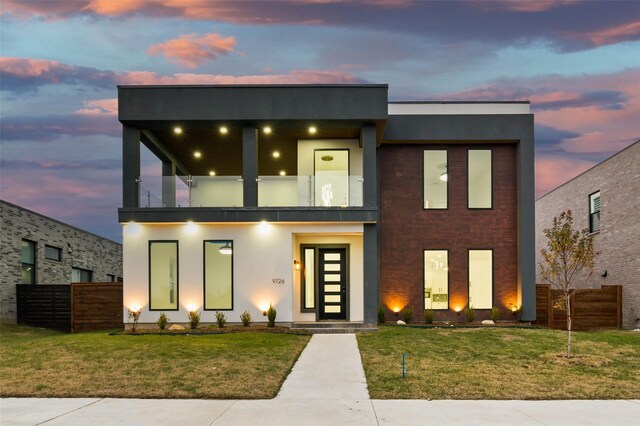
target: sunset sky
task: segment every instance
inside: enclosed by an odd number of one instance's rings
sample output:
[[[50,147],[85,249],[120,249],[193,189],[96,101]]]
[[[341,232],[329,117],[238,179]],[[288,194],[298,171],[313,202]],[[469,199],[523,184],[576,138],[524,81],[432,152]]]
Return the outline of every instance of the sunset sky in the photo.
[[[117,209],[121,204],[121,126],[117,120],[116,84],[351,83],[388,83],[391,100],[530,100],[535,116],[536,164],[536,195],[542,195],[640,138],[640,2],[508,1],[415,2],[402,0],[383,0],[364,3],[328,0],[273,2],[217,2],[202,0],[126,0],[24,1],[1,0],[1,198],[120,242],[122,228],[117,222]]]

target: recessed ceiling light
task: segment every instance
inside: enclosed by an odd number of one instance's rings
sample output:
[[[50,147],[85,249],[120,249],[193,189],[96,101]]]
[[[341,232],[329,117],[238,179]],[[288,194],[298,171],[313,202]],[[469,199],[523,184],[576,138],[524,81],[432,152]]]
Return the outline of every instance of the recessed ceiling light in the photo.
[[[228,132],[228,128],[224,126],[223,126],[219,128],[220,133],[223,134],[227,134]]]
[[[202,154],[198,151],[195,151],[194,153],[194,157],[197,158],[201,158]]]
[[[280,156],[280,155],[279,151],[274,151],[272,154],[273,157],[275,158],[279,158]]]
[[[315,134],[317,132],[317,128],[313,126],[312,126],[308,128],[309,133],[311,134]]]
[[[175,134],[182,134],[182,132],[183,132],[181,127],[174,127],[174,129],[173,130]]]
[[[214,171],[209,171],[209,175],[211,176],[215,176],[216,174],[216,172]]]
[[[286,174],[287,173],[283,170],[282,170],[279,172],[280,176],[285,176]]]
[[[266,134],[271,134],[272,130],[269,126],[265,126],[263,129],[263,132]]]

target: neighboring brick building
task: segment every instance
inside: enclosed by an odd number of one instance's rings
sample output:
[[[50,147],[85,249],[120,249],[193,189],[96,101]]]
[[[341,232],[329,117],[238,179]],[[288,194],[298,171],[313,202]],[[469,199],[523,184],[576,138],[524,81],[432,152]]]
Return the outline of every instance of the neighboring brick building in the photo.
[[[594,272],[588,280],[579,282],[578,287],[598,288],[602,285],[622,285],[623,327],[628,328],[639,326],[640,319],[640,140],[632,145],[536,200],[536,252],[539,260],[539,252],[547,243],[542,230],[551,226],[553,218],[563,211],[572,210],[576,226],[580,229],[588,228],[593,231],[596,249],[599,253],[595,265]],[[541,282],[538,269],[537,274],[537,282]]]
[[[118,281],[122,279],[122,245],[115,242],[10,203],[0,200],[1,231],[0,235],[1,247],[0,308],[2,321],[16,322],[16,284],[63,284],[73,282],[99,282]]]

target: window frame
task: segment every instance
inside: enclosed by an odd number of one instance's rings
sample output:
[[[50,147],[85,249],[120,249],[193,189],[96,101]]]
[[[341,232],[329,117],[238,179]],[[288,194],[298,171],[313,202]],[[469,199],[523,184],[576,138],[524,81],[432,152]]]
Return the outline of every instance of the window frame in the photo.
[[[180,305],[179,301],[180,297],[179,286],[180,279],[179,266],[179,240],[149,240],[148,243],[148,301],[149,311],[180,311]],[[152,308],[151,285],[151,247],[152,243],[175,243],[176,249],[176,308],[160,308],[156,309]]]
[[[467,209],[472,210],[493,210],[494,206],[494,150],[490,147],[476,147],[472,148],[467,148],[466,181],[467,203]],[[470,207],[470,196],[469,175],[469,171],[470,151],[489,151],[491,159],[490,162],[490,207]]]
[[[423,263],[422,295],[423,309],[424,312],[427,309],[425,305],[424,296],[424,291],[426,283],[426,276],[425,253],[428,251],[445,251],[447,254],[447,263],[448,267],[447,274],[447,308],[442,308],[436,309],[430,308],[431,310],[436,311],[449,311],[451,308],[450,285],[450,275],[451,269],[449,261],[449,256],[450,250],[446,248],[429,248],[427,249],[423,249],[422,263]]]
[[[46,244],[45,243],[45,247],[44,254],[45,260],[48,260],[56,262],[62,262],[62,252],[63,252],[62,248]],[[57,259],[47,257],[47,251],[48,247],[50,249],[54,249],[58,251],[59,258]]]
[[[589,233],[594,234],[599,233],[601,228],[600,223],[602,206],[601,205],[601,197],[600,190],[597,190],[588,195],[588,210],[589,214],[588,217],[588,221]],[[598,214],[598,229],[596,230],[592,229],[592,216],[597,212],[591,212],[592,200],[591,202],[592,197],[597,194],[600,201],[600,208],[597,213]]]
[[[432,147],[427,148],[423,148],[422,165],[422,199],[421,203],[423,211],[428,211],[432,210],[441,211],[449,209],[450,199],[450,188],[449,181],[451,177],[449,171],[449,150],[446,148]],[[424,156],[426,151],[445,151],[447,169],[446,170],[447,174],[446,191],[446,208],[425,208],[425,181],[424,183],[425,175],[425,171]]]
[[[235,245],[234,240],[230,239],[217,239],[215,240],[203,240],[203,250],[202,254],[203,264],[203,300],[202,307],[203,311],[234,311],[234,265]],[[206,243],[227,243],[230,242],[232,247],[231,260],[231,308],[207,308],[206,285]]]
[[[31,285],[35,285],[37,281],[37,251],[38,253],[37,246],[37,242],[35,241],[24,238],[22,238],[21,241],[20,253],[21,253],[20,259],[21,273],[21,281],[22,281],[22,269],[24,265],[30,265],[33,271],[31,283],[27,283],[21,282],[20,284]],[[33,264],[25,263],[22,258],[22,242],[26,242],[32,245],[33,249]]]
[[[72,269],[72,280],[73,280],[73,270],[77,270],[82,272],[88,272],[89,274],[89,280],[85,281],[84,280],[78,281],[79,283],[88,282],[93,282],[93,277],[94,271],[92,270],[87,269],[73,266]],[[71,281],[71,282],[75,282],[73,281]]]
[[[494,254],[495,250],[492,248],[468,248],[467,251],[467,307],[471,307],[470,302],[470,251],[491,251],[491,307],[487,308],[478,308],[474,306],[474,310],[491,310],[495,304],[494,295],[495,297],[495,267]]]

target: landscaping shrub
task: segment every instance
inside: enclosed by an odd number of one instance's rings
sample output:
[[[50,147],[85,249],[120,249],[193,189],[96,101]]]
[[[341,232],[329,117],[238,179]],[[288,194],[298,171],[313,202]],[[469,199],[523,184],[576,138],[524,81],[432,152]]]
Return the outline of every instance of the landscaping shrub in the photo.
[[[427,309],[424,312],[425,323],[430,324],[433,322],[434,317],[434,313],[432,309]]]
[[[267,311],[268,327],[274,327],[275,325],[275,321],[277,313],[276,309],[270,304],[269,308]]]
[[[405,308],[403,312],[403,318],[405,323],[409,324],[413,316],[413,311],[412,307],[409,306]]]
[[[385,312],[383,304],[378,306],[377,315],[377,321],[378,325],[383,325],[385,322]]]
[[[200,315],[201,314],[196,311],[193,311],[189,312],[189,324],[191,329],[196,329],[198,326],[200,322]]]
[[[141,313],[141,309],[133,310],[129,309],[128,312],[128,318],[130,322],[133,321],[131,326],[131,330],[132,332],[136,332],[137,327],[138,323]]]
[[[215,315],[217,324],[219,328],[223,328],[227,321],[225,314],[222,312],[216,311]]]
[[[162,312],[156,322],[160,330],[164,330],[166,327],[168,323],[169,319],[167,315],[163,312]]]
[[[240,316],[240,318],[244,327],[248,327],[250,326],[252,322],[252,318],[251,314],[247,311],[245,310]]]
[[[472,305],[471,307],[466,308],[465,311],[467,322],[472,322],[475,318],[476,315],[475,310]]]
[[[493,306],[491,310],[491,312],[490,316],[492,321],[496,322],[500,319],[501,313],[501,311],[499,307],[495,306]]]

